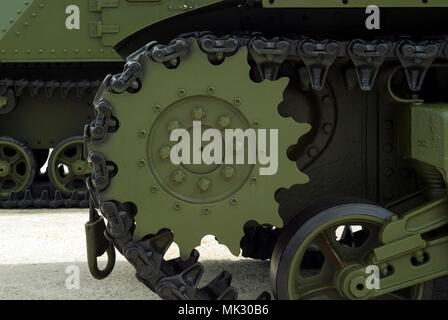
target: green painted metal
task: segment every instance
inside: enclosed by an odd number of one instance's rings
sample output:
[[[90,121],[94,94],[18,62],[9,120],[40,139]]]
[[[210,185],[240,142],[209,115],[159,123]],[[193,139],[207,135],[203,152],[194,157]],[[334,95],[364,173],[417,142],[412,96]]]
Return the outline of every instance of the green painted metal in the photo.
[[[448,166],[448,145],[445,143],[448,139],[448,105],[444,103],[430,104],[415,103],[400,108],[399,117],[402,124],[398,131],[398,146],[400,153],[406,157],[418,160],[434,166],[440,170],[446,178]]]
[[[448,224],[448,198],[444,198],[435,200],[431,202],[418,207],[408,212],[401,215],[399,220],[397,216],[393,216],[393,220],[385,225],[381,235],[381,239],[383,243],[391,243],[395,241],[415,235],[424,233],[442,226]]]
[[[33,180],[35,172],[35,165],[34,160],[30,155],[27,149],[16,141],[8,138],[0,138],[0,197],[3,199],[8,198],[10,192],[19,192],[25,189]]]
[[[415,235],[374,249],[374,253],[370,258],[369,263],[359,266],[355,266],[346,273],[340,283],[341,288],[351,295],[355,294],[357,290],[350,284],[353,279],[357,279],[360,275],[364,273],[364,282],[366,278],[365,270],[368,265],[377,265],[381,271],[380,288],[373,290],[366,291],[363,298],[368,299],[382,296],[400,290],[424,283],[424,282],[444,276],[448,274],[448,270],[446,266],[448,259],[448,236],[442,236],[428,240],[423,240],[420,235]]]
[[[448,260],[448,238],[441,234],[437,237],[431,238],[423,237],[424,234],[442,227],[448,224],[447,208],[448,198],[444,197],[426,203],[399,216],[393,215],[388,222],[383,225],[378,236],[382,244],[374,249],[371,258],[370,263],[377,265],[384,271],[381,280],[381,288],[368,292],[365,298],[372,298],[401,289],[448,274],[446,267]],[[401,125],[397,128],[398,140],[398,148],[404,157],[424,162],[437,168],[442,173],[446,182],[447,156],[445,148],[446,135],[447,104],[425,104],[420,99],[404,100],[395,96],[390,87],[390,78],[388,89],[391,98],[399,104],[396,115]],[[354,278],[364,271],[367,265],[351,269],[349,279]],[[349,280],[344,280],[343,288],[349,288]],[[356,289],[351,288],[349,292],[354,293]]]
[[[448,274],[446,266],[448,259],[448,237],[441,237],[431,241],[425,241],[425,248],[413,252],[408,254],[401,254],[387,260],[387,264],[392,265],[393,272],[383,277],[380,282],[382,286],[377,290],[372,290],[372,297],[381,295],[387,292],[391,292],[437,278]]]
[[[156,233],[163,228],[169,228],[174,234],[183,256],[188,256],[192,248],[198,245],[204,235],[213,234],[235,254],[239,253],[244,223],[250,220],[256,220],[282,227],[282,221],[276,213],[279,207],[274,198],[274,192],[279,188],[308,182],[308,177],[297,169],[296,164],[287,158],[286,151],[289,146],[295,144],[298,138],[310,130],[310,125],[296,122],[292,119],[279,116],[276,106],[283,100],[282,94],[289,81],[285,78],[257,83],[250,80],[247,48],[242,48],[234,56],[226,58],[223,64],[217,66],[210,64],[205,53],[201,51],[194,39],[192,51],[176,69],[170,69],[147,58],[145,62],[145,71],[142,77],[143,88],[137,93],[112,94],[106,92],[102,97],[112,105],[114,115],[120,123],[118,131],[104,141],[91,143],[89,149],[101,152],[108,159],[112,159],[118,168],[118,173],[104,193],[104,198],[123,202],[134,202],[137,206],[135,237],[139,238]],[[262,129],[279,129],[279,171],[274,175],[259,176],[260,164],[224,165],[174,165],[165,159],[169,149],[174,143],[169,141],[170,130],[181,127],[189,130],[195,117],[203,117],[204,127],[218,128],[239,126],[244,130],[250,127]],[[146,86],[151,83],[162,84],[158,86]]]
[[[69,96],[65,98],[61,97],[60,93],[56,92],[51,99],[46,98],[44,94],[34,97],[30,95],[28,90],[24,90],[19,102],[12,112],[0,115],[0,136],[9,136],[26,143],[31,149],[49,148],[53,148],[61,141],[72,136],[78,136],[82,134],[82,125],[91,122],[93,119],[92,95],[86,94],[81,98],[75,97],[75,92],[72,91]]]
[[[85,182],[86,177],[92,172],[86,161],[82,160],[83,154],[83,137],[73,137],[63,141],[57,146],[56,146],[51,155],[48,162],[48,170],[50,181],[64,193],[69,194],[75,190],[82,194],[86,192]]]
[[[263,6],[266,8],[365,8],[370,5],[375,5],[379,7],[448,7],[448,3],[444,0],[430,0],[426,1],[418,0],[262,0]]]
[[[346,213],[330,219],[318,219],[322,224],[312,226],[311,232],[307,233],[306,238],[298,244],[288,275],[288,299],[294,300],[301,299],[318,299],[324,297],[332,299],[367,299],[375,297],[382,299],[417,299],[421,297],[424,286],[416,282],[405,286],[406,290],[399,292],[395,290],[374,290],[366,287],[367,278],[370,274],[366,272],[366,266],[374,264],[371,257],[372,250],[380,244],[379,236],[381,227],[385,221],[380,218],[367,214],[360,210],[358,214]],[[368,236],[362,244],[358,246],[347,245],[337,239],[337,234],[341,227],[349,226],[361,226],[364,230],[368,230]],[[320,269],[308,270],[301,265],[311,245],[319,249],[325,258],[324,262]]]
[[[173,144],[168,138],[169,130],[179,127],[190,129],[192,120],[203,120],[205,127],[280,128],[279,150],[285,150],[310,130],[310,126],[279,117],[273,105],[278,105],[288,81],[284,78],[273,82],[254,83],[248,78],[247,50],[243,49],[219,66],[210,65],[195,43],[193,53],[176,69],[170,70],[152,61],[144,61],[149,66],[142,79],[150,85],[137,94],[105,95],[114,107],[114,114],[119,118],[120,128],[115,138],[96,144],[95,148],[117,164],[120,169],[111,186],[104,194],[107,200],[138,203],[135,238],[140,239],[163,228],[171,228],[184,258],[204,235],[212,233],[235,254],[239,254],[239,242],[243,234],[243,223],[252,219],[282,227],[273,195],[278,188],[307,183],[308,179],[283,153],[279,164],[280,172],[273,176],[258,175],[259,165],[193,165],[177,166],[165,161]],[[173,17],[224,1],[219,0],[1,0],[0,5],[0,63],[83,62],[123,62],[113,47],[137,32]],[[363,254],[369,255],[369,261],[354,258],[335,269],[327,263],[319,276],[313,279],[324,290],[330,278],[341,294],[354,298],[368,298],[384,295],[447,274],[448,252],[448,238],[441,236],[429,239],[423,235],[448,224],[448,197],[431,201],[399,216],[394,216],[386,223],[362,215],[343,218],[318,226],[308,240],[314,241],[318,235],[336,225],[362,223],[374,226],[371,240],[379,246],[363,249]],[[79,136],[83,124],[92,122],[91,97],[78,99],[46,98],[23,93],[13,111],[0,115],[0,136],[12,136],[33,149],[46,149],[71,136]],[[448,104],[425,104],[420,98],[403,99],[392,93],[390,77],[388,83],[389,97],[399,105],[398,148],[404,157],[435,166],[446,177],[448,166]],[[264,8],[364,8],[371,4],[386,8],[405,8],[448,7],[446,0],[260,0]],[[0,197],[7,198],[10,191],[22,192],[34,177],[34,160],[21,144],[7,140],[0,142],[0,181],[15,178],[17,185],[9,189],[0,185]],[[55,185],[67,195],[74,189],[66,185],[76,176],[84,177],[89,171],[81,157],[81,140],[69,142],[77,145],[76,158],[63,159],[64,145],[53,153],[49,175]],[[379,264],[383,270],[392,265],[394,272],[384,274],[381,290],[357,293],[356,284],[365,279],[364,271],[367,263]],[[296,274],[290,274],[291,299],[305,296],[311,292],[302,285],[311,280],[297,279]],[[66,26],[67,8],[74,5],[79,9],[80,28],[69,30]],[[102,276],[93,263],[105,239],[90,239],[89,267]],[[71,170],[65,181],[57,177],[59,164],[66,164]],[[85,227],[88,233],[98,235],[105,229],[101,221],[94,225]],[[26,168],[22,177],[14,176],[17,160]],[[17,158],[11,158],[4,151],[6,147],[16,150]],[[0,111],[8,105],[8,97],[0,97]],[[308,242],[304,242],[297,255],[302,256]],[[296,271],[300,264],[298,258],[292,264]],[[113,255],[110,244],[107,252]],[[40,134],[34,134],[37,126]]]
[[[123,61],[113,48],[114,45],[141,29],[174,16],[219,2],[221,0],[205,0],[201,1],[193,0],[138,1],[120,0],[84,0],[80,1],[64,0],[1,0],[0,5],[0,62],[34,62]],[[71,15],[66,13],[67,6],[75,5],[79,8],[80,28],[69,30],[66,26],[66,20]]]
[[[423,237],[424,234],[442,227],[448,224],[448,198],[444,197],[426,203],[399,216],[394,215],[382,227],[379,235],[382,245],[374,249],[371,261],[385,271],[381,279],[381,288],[368,293],[368,298],[372,298],[448,274],[446,267],[448,260],[448,238],[442,234],[433,238]],[[442,172],[446,182],[447,156],[445,146],[447,137],[446,126],[448,111],[446,104],[425,104],[417,99],[416,101],[396,99],[390,88],[389,82],[389,92],[395,101],[401,104],[397,110],[397,117],[402,125],[398,129],[398,148],[404,157],[424,162],[435,167]],[[365,269],[366,265],[350,271],[350,277],[354,277]],[[343,286],[347,287],[349,285],[347,281]],[[393,270],[388,272],[388,268]]]
[[[85,225],[87,257],[89,270],[93,277],[98,280],[106,278],[112,271],[114,267],[116,259],[115,248],[112,243],[108,242],[104,235],[106,229],[106,225],[102,217],[98,217],[96,220],[87,222]],[[107,255],[107,263],[103,270],[98,267],[98,257],[102,256],[105,252]]]
[[[314,228],[300,244],[292,261],[289,276],[289,300],[310,299],[321,296],[324,294],[336,299],[342,299],[341,290],[337,275],[339,274],[349,266],[356,265],[365,262],[366,257],[365,253],[371,248],[378,244],[377,232],[383,220],[367,215],[360,214],[358,215],[342,216],[322,223]],[[338,226],[360,225],[370,230],[369,238],[362,251],[358,249],[350,247],[345,247],[336,241],[336,231]],[[325,257],[325,260],[319,273],[311,276],[307,275],[305,270],[301,270],[301,264],[305,255],[307,250],[311,245],[317,246]]]
[[[0,109],[4,107],[8,104],[8,98],[6,97],[0,96]]]

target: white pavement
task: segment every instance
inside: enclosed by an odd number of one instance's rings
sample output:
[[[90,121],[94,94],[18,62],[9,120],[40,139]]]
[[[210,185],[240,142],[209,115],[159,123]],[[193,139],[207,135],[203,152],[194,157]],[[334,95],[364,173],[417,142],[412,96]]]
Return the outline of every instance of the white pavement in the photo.
[[[37,210],[0,210],[0,299],[157,299],[159,298],[136,279],[133,267],[117,252],[117,261],[113,272],[106,280],[97,281],[89,273],[86,260],[84,226],[88,216],[88,210],[66,209],[62,210],[46,209]],[[229,271],[233,277],[233,284],[239,292],[239,299],[254,299],[263,291],[271,292],[269,281],[269,262],[252,260],[233,256],[227,248],[217,243],[210,235],[202,240],[201,246],[197,248],[201,255],[200,261],[205,266],[205,273],[200,285],[204,285],[223,270]],[[66,272],[69,266],[78,266],[80,271],[80,282],[79,289],[68,289],[65,282],[69,276]],[[167,253],[166,258],[175,258],[178,254],[178,248],[174,243]]]

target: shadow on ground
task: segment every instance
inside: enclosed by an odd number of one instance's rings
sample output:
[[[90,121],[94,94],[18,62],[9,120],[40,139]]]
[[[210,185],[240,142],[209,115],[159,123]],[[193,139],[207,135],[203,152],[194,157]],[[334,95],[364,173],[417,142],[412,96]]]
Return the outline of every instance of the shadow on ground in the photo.
[[[148,289],[135,278],[134,268],[127,261],[117,261],[114,270],[110,276],[103,280],[96,280],[90,274],[86,262],[76,262],[0,265],[0,299],[140,299],[160,299],[157,295]],[[201,286],[206,284],[223,270],[229,271],[233,277],[233,286],[239,291],[239,299],[254,299],[263,291],[270,291],[269,274],[269,262],[246,259],[238,261],[222,260],[206,260],[202,262],[205,268],[205,272],[201,282]],[[67,289],[66,284],[67,278],[72,281],[73,277],[69,278],[73,273],[65,273],[73,268],[69,266],[77,266],[79,270],[79,289]]]

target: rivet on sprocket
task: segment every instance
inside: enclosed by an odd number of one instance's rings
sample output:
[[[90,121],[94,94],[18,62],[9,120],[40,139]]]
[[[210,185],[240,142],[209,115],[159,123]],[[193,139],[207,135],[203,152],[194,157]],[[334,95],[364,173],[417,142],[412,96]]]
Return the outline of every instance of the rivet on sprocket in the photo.
[[[153,111],[157,113],[160,112],[161,108],[161,106],[159,105],[154,105],[153,107]]]
[[[182,203],[178,202],[175,202],[173,206],[176,211],[177,209],[177,211],[181,210],[182,206]]]
[[[182,97],[186,95],[186,90],[182,88],[183,89],[179,89],[177,92],[178,96]]]
[[[253,127],[256,128],[260,127],[261,123],[259,120],[254,120],[252,123]]]
[[[138,135],[140,138],[144,138],[146,135],[146,130],[142,129],[138,131]]]
[[[202,208],[202,211],[203,215],[207,215],[210,214],[211,210],[209,207],[206,207]]]
[[[209,95],[213,95],[215,92],[215,87],[211,86],[207,88],[207,92]]]
[[[139,167],[143,167],[144,166],[146,162],[145,159],[139,159],[137,163]]]
[[[254,176],[250,178],[249,181],[251,184],[256,184],[258,182],[258,178],[255,176]]]
[[[159,189],[158,185],[155,184],[151,186],[151,192],[153,193],[157,193]]]
[[[238,198],[234,197],[230,199],[230,204],[233,205],[237,205],[238,203]]]
[[[233,101],[233,104],[236,106],[240,106],[242,102],[241,98],[237,97],[235,97]]]

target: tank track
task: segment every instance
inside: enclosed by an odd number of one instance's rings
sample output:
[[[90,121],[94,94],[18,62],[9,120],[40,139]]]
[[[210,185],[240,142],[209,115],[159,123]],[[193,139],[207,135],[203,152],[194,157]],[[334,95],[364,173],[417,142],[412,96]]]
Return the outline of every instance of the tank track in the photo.
[[[77,191],[73,191],[70,196],[65,196],[59,189],[52,193],[47,189],[42,190],[39,197],[33,196],[32,187],[26,189],[22,197],[18,197],[16,193],[12,192],[7,200],[0,201],[0,208],[7,209],[13,209],[18,208],[22,209],[31,208],[89,208],[89,196],[87,192],[82,198]]]
[[[121,74],[106,77],[95,100],[96,120],[89,126],[85,126],[85,143],[102,140],[107,134],[115,129],[116,121],[112,116],[112,106],[101,98],[104,91],[119,93],[134,89],[131,85],[136,83],[143,68],[140,59],[145,56],[169,67],[182,62],[181,58],[189,50],[188,39],[192,37],[196,38],[202,50],[208,54],[210,61],[218,61],[237,52],[239,48],[246,46],[254,59],[262,79],[275,79],[278,68],[285,60],[290,59],[303,61],[308,71],[310,86],[316,90],[323,88],[328,70],[337,59],[351,60],[356,68],[359,83],[362,90],[371,90],[380,67],[387,60],[399,61],[405,71],[411,91],[420,91],[426,71],[437,58],[448,59],[448,43],[444,37],[414,42],[409,39],[403,39],[396,41],[379,39],[368,42],[359,39],[343,42],[330,40],[318,41],[300,36],[292,38],[279,37],[268,39],[259,33],[216,36],[207,32],[197,32],[180,35],[166,46],[151,42],[130,56]],[[136,268],[136,278],[164,299],[236,299],[237,293],[231,285],[231,275],[225,271],[203,288],[197,288],[203,272],[203,266],[198,262],[199,254],[196,250],[192,251],[190,258],[184,261],[179,258],[167,261],[163,259],[164,254],[173,240],[173,234],[165,230],[150,238],[134,241],[132,235],[135,225],[132,208],[114,201],[102,201],[101,193],[108,187],[111,177],[110,162],[100,153],[93,151],[85,155],[92,169],[92,175],[87,180],[87,185],[91,195],[92,206],[90,220],[91,224],[101,219],[95,209],[100,209],[102,214],[106,219],[105,236],[127,259]],[[258,298],[267,300],[269,296],[264,293]],[[250,241],[246,239],[244,243],[255,242],[256,236]]]
[[[36,97],[41,89],[44,89],[46,98],[51,98],[55,94],[55,90],[59,89],[62,97],[66,98],[71,91],[71,90],[75,90],[77,98],[82,98],[89,88],[92,92],[96,92],[101,84],[101,80],[89,81],[86,80],[82,81],[61,81],[53,80],[47,81],[19,79],[21,80],[2,79],[0,82],[0,94],[5,95],[8,89],[13,88],[16,97],[20,97],[25,89],[28,88],[31,96]]]
[[[89,194],[81,195],[75,190],[69,195],[65,195],[59,190],[55,189],[49,181],[34,181],[30,187],[19,193],[11,192],[7,200],[0,200],[0,208],[6,209],[25,208],[88,208],[89,204]],[[44,90],[46,98],[51,98],[59,92],[62,98],[66,98],[73,90],[77,98],[82,98],[88,91],[93,94],[98,91],[102,81],[98,80],[90,81],[86,80],[80,81],[65,81],[51,80],[47,81],[22,79],[18,80],[6,79],[0,80],[0,95],[5,96],[7,91],[13,89],[15,97],[20,97],[24,91],[28,89],[31,97],[37,97],[41,90]]]

